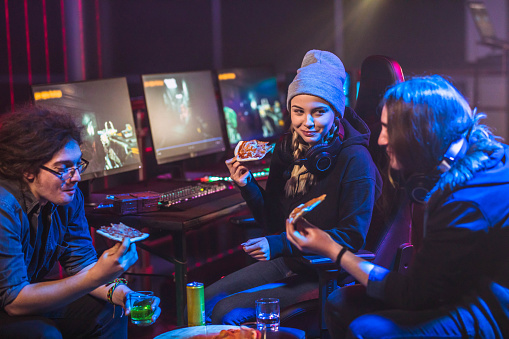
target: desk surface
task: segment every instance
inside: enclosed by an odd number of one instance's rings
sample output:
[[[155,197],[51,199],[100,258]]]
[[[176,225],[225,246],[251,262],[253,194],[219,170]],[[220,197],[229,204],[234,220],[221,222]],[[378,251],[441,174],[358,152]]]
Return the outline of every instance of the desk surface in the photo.
[[[113,223],[123,222],[124,224],[138,228],[143,227],[155,228],[163,230],[186,230],[202,224],[210,220],[226,215],[230,214],[246,205],[238,189],[233,188],[188,201],[158,211],[120,216],[113,213],[108,209],[98,209],[94,207],[86,207],[86,215],[90,225],[96,227]],[[174,188],[175,186],[169,183],[163,182],[154,182],[147,185],[136,185],[130,186],[130,192],[143,191],[149,191],[164,192]],[[95,199],[105,199],[106,194],[95,194]],[[117,189],[107,193],[109,194],[115,194],[122,191]]]

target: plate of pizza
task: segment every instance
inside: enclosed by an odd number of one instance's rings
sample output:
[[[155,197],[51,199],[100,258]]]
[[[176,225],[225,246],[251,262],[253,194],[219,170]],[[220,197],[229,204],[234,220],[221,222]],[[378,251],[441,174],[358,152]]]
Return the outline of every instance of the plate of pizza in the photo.
[[[237,145],[234,151],[234,154],[238,161],[250,161],[259,160],[263,158],[267,154],[272,151],[275,145],[273,144],[269,144],[269,142],[265,142],[256,140],[251,140],[249,141],[240,141]]]
[[[107,238],[117,241],[122,242],[125,237],[129,238],[131,242],[140,241],[146,239],[149,235],[138,230],[134,228],[127,226],[121,222],[118,224],[111,223],[110,226],[102,226],[95,232]]]
[[[312,210],[317,206],[326,198],[326,194],[324,194],[320,196],[310,200],[309,201],[294,208],[294,210],[290,213],[289,220],[289,221],[293,223],[293,222],[298,221],[296,220]]]
[[[197,326],[180,328],[162,334],[153,339],[227,339],[261,339],[262,335],[260,331],[250,328],[242,326],[243,327],[228,325],[207,325],[205,326]]]

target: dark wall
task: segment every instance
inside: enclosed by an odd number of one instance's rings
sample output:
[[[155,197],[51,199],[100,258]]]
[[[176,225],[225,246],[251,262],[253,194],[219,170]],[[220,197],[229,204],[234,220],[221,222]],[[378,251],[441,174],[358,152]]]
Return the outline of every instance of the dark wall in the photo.
[[[208,0],[82,0],[86,68],[86,79],[127,76],[132,96],[142,95],[139,74],[213,69],[214,63],[212,1]],[[426,69],[453,67],[464,63],[464,2],[460,0],[343,0],[344,14],[344,43],[342,59],[346,67],[352,69],[358,68],[365,57],[372,54],[385,54],[399,60],[404,70],[413,68]],[[307,50],[315,48],[334,51],[334,0],[221,0],[222,67],[273,66],[276,71],[291,79]],[[65,81],[63,33],[60,0],[46,0],[49,76],[47,72],[42,1],[28,0],[29,33],[32,83],[61,82]],[[14,95],[17,104],[30,100],[29,66],[27,54],[24,1],[9,0],[8,4]],[[0,110],[10,109],[10,94],[5,6],[0,7]],[[67,29],[67,39],[76,39],[71,33]],[[65,0],[64,4],[69,8],[69,4],[78,0]]]
[[[343,0],[345,13],[344,42],[344,62],[351,67],[359,67],[362,60],[367,56],[375,54],[381,54],[393,57],[402,65],[403,69],[426,69],[431,72],[435,69],[460,67],[464,64],[465,46],[465,2],[461,0],[400,0],[380,1],[358,0]]]

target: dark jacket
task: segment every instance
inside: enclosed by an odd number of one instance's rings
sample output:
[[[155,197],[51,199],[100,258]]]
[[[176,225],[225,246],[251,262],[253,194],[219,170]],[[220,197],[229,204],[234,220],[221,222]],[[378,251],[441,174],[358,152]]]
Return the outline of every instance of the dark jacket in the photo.
[[[287,240],[285,231],[285,221],[293,209],[297,206],[323,194],[327,194],[326,199],[312,211],[306,214],[306,219],[313,224],[327,231],[335,241],[346,246],[354,251],[359,250],[364,244],[371,218],[374,203],[380,194],[382,185],[381,179],[367,148],[370,134],[368,127],[356,114],[353,110],[346,108],[344,117],[341,121],[345,131],[344,139],[341,146],[334,167],[328,171],[326,175],[318,177],[317,183],[305,195],[299,194],[291,198],[286,198],[284,189],[286,182],[283,175],[286,170],[291,169],[287,154],[282,154],[282,148],[278,143],[271,160],[270,171],[265,190],[259,186],[255,180],[251,180],[247,185],[241,188],[241,192],[256,220],[273,233],[284,233],[267,236],[270,247],[270,257],[301,255],[300,251]]]
[[[480,311],[488,318],[493,317],[495,321],[493,325],[495,333],[501,332],[503,338],[509,338],[509,257],[507,253],[509,245],[509,149],[506,145],[503,150],[492,153],[490,166],[486,170],[476,173],[473,178],[463,185],[452,190],[437,191],[430,199],[427,209],[428,218],[425,226],[426,232],[421,249],[417,255],[407,277],[381,268],[372,269],[367,288],[368,295],[381,299],[397,308],[406,309],[423,309],[461,307],[470,310],[473,316]]]

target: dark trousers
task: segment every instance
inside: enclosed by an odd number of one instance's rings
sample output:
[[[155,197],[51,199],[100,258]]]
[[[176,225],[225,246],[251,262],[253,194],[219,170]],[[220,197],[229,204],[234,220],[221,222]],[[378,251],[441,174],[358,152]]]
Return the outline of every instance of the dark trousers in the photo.
[[[216,282],[204,290],[206,319],[207,323],[218,324],[239,325],[243,323],[256,320],[255,311],[255,300],[262,298],[278,298],[280,302],[280,308],[283,309],[300,301],[316,298],[318,291],[318,280],[314,272],[307,276],[303,274],[295,275],[284,262],[282,257],[267,261],[260,261],[235,272]]]
[[[114,306],[102,300],[97,299],[89,295],[87,295],[60,309],[47,313],[42,316],[9,316],[4,311],[0,311],[0,338],[4,339],[13,338],[20,339],[31,338],[49,338],[53,339],[68,338],[127,338],[127,317],[123,315],[121,306]],[[115,307],[115,317],[112,316]]]
[[[365,339],[380,338],[503,338],[493,318],[485,312],[481,305],[472,304],[461,306],[454,306],[418,311],[391,309],[385,304],[366,295],[364,285],[355,285],[338,289],[329,296],[326,306],[326,321],[331,337],[335,339],[344,338],[361,338]]]

